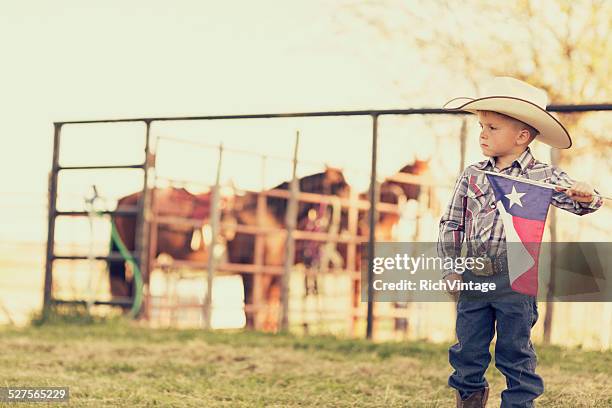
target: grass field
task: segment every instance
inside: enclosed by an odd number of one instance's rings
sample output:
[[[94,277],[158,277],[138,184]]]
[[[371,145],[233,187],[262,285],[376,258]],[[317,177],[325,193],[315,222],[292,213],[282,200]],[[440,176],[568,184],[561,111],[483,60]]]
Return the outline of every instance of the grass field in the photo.
[[[318,406],[335,407],[454,407],[453,396],[446,383],[450,368],[447,362],[447,344],[438,345],[421,342],[376,344],[361,340],[348,340],[325,337],[302,338],[288,335],[275,335],[252,332],[210,332],[194,330],[149,329],[121,321],[72,325],[55,323],[21,329],[9,327],[0,328],[0,386],[69,386],[71,395],[69,406],[101,407],[105,406],[266,407]],[[539,400],[539,407],[612,407],[612,352],[595,352],[541,346],[537,348],[539,356],[539,373],[545,378],[546,392]],[[499,406],[499,394],[504,388],[503,378],[492,365],[487,373],[493,392],[490,406]]]

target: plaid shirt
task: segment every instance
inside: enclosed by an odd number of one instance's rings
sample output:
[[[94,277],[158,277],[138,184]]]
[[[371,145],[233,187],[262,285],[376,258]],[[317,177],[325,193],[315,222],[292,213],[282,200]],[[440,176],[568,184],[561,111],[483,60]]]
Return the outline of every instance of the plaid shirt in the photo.
[[[490,158],[467,167],[456,182],[450,203],[440,221],[438,244],[438,253],[440,257],[448,257],[455,258],[461,256],[462,245],[465,239],[467,246],[467,256],[475,256],[483,254],[494,256],[495,247],[501,250],[504,245],[496,245],[505,242],[505,233],[502,221],[496,208],[495,198],[486,176],[481,170],[485,170],[547,183],[568,186],[574,185],[574,181],[563,171],[558,168],[539,161],[534,158],[528,147],[509,167],[500,170],[495,167],[495,158]],[[593,212],[602,206],[603,200],[597,196],[591,203],[579,203],[568,197],[563,191],[559,192],[555,191],[552,197],[552,205],[578,215],[583,215]],[[454,271],[445,270],[443,277]]]

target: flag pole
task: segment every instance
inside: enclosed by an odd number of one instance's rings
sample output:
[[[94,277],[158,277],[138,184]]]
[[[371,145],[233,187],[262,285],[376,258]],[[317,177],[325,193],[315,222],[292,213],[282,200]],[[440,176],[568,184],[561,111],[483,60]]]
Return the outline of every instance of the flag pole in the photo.
[[[539,181],[516,177],[494,172],[482,170],[478,170],[486,174],[503,177],[509,179],[534,185],[546,188],[553,189],[559,188],[566,189],[570,189],[572,186],[568,186],[546,183]],[[605,196],[595,193],[592,194],[595,196],[603,199],[612,200],[612,197]]]

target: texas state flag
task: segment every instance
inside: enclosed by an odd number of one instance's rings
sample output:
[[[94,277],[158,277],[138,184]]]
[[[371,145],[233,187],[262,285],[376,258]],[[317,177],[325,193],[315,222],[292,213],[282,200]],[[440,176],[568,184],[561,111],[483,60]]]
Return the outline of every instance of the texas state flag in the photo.
[[[506,236],[509,278],[511,287],[515,291],[532,296],[536,296],[538,291],[538,261],[541,241],[549,206],[554,190],[533,184],[513,177],[488,173],[487,177],[493,189],[496,201],[496,206],[502,219]]]

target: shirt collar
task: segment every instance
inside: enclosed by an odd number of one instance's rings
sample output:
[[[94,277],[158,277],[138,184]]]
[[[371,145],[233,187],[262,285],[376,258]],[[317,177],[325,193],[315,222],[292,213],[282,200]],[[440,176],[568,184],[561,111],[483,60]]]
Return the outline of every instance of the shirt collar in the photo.
[[[524,170],[527,166],[532,161],[533,157],[529,147],[527,147],[525,151],[515,160],[519,165],[522,170]]]
[[[533,158],[532,154],[528,146],[525,151],[516,159],[513,161],[512,166],[516,163],[523,171],[526,167],[530,163]],[[490,157],[487,161],[483,161],[479,169],[484,169],[490,164],[492,168],[496,168],[495,167],[496,162],[495,157]]]

